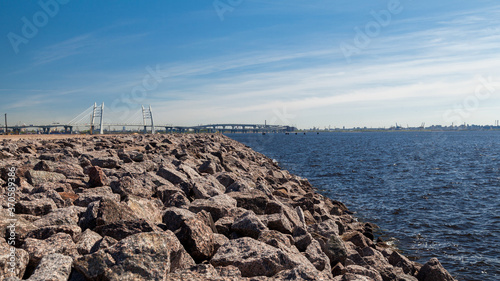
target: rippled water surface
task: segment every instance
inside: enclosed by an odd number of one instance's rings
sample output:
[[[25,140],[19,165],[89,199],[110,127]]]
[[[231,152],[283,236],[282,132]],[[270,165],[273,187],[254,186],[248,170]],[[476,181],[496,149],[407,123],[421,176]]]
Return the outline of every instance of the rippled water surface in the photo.
[[[378,224],[383,229],[383,236],[396,238],[399,248],[419,262],[423,263],[436,256],[457,280],[500,280],[500,132],[383,132],[379,133],[364,133],[278,134],[229,134],[229,136],[278,161],[281,167],[306,178],[325,195],[343,202],[362,219]]]

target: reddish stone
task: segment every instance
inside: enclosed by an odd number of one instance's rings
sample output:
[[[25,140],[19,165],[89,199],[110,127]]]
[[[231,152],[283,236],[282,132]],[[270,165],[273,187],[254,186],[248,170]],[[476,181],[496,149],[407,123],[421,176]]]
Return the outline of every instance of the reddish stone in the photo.
[[[93,166],[88,169],[89,179],[90,177],[89,183],[91,187],[95,187],[108,185],[109,181],[107,177],[99,166]]]

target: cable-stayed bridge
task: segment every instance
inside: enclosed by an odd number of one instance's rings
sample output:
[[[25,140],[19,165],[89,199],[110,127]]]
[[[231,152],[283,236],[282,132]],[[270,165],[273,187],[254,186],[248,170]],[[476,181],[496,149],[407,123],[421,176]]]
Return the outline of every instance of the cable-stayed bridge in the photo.
[[[7,126],[7,115],[5,121],[4,132],[9,130],[19,134],[23,129],[28,130],[36,128],[39,133],[49,134],[53,129],[61,129],[60,132],[69,133],[73,133],[83,127],[92,134],[104,134],[105,131],[112,131],[111,128],[122,127],[122,128],[131,127],[136,127],[146,133],[155,133],[159,130],[163,130],[168,133],[177,132],[230,132],[255,133],[288,132],[296,130],[296,127],[278,125],[256,124],[239,124],[235,123],[219,124],[214,124],[191,126],[177,126],[166,124],[155,124],[151,106],[145,107],[143,106],[133,114],[129,114],[125,119],[122,114],[119,121],[108,119],[110,121],[105,122],[106,113],[107,109],[104,106],[104,102],[100,105],[94,104],[75,117],[67,123],[55,123],[43,125],[19,125]]]

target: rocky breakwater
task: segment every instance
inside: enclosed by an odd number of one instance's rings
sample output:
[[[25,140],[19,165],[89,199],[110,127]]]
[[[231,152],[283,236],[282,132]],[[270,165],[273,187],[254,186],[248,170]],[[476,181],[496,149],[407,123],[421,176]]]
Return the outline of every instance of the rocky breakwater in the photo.
[[[424,265],[416,264],[386,245],[373,242],[375,225],[357,221],[343,204],[318,194],[308,181],[280,169],[272,160],[225,136],[202,134],[198,135],[133,135],[45,140],[0,140],[0,182],[2,198],[0,229],[4,238],[0,242],[0,280],[179,280],[416,280],[423,281],[454,280],[435,258]],[[11,167],[15,168],[16,191],[9,193],[8,183],[13,175]],[[9,226],[12,214],[16,218],[14,236]],[[9,209],[9,201],[16,203],[14,209]],[[13,254],[9,242],[15,241]]]

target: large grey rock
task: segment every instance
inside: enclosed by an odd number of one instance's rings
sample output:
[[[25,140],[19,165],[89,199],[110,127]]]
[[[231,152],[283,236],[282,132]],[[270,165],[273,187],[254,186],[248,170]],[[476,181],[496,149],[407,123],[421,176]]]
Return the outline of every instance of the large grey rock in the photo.
[[[197,199],[192,202],[189,207],[189,210],[196,213],[202,210],[204,210],[210,213],[216,222],[219,218],[227,216],[231,214],[237,206],[237,201],[226,194],[224,194],[205,199]]]
[[[328,219],[328,220],[323,221],[320,223],[309,225],[307,227],[308,232],[312,233],[316,233],[320,235],[325,237],[329,237],[332,235],[339,235],[339,231],[337,223],[333,220],[332,219]]]
[[[73,239],[77,236],[82,232],[81,228],[77,225],[48,225],[50,226],[45,226],[32,230],[26,234],[26,237],[44,240],[53,235],[57,233],[65,233],[70,235]]]
[[[244,280],[241,275],[241,271],[236,267],[231,265],[230,266],[218,267],[216,269],[219,274],[223,279],[224,281],[235,280]],[[249,280],[253,280],[253,278],[248,278]]]
[[[15,276],[11,276],[7,277],[4,279],[2,280],[5,281],[21,281],[21,279]]]
[[[196,264],[186,251],[173,233],[168,230],[164,232],[158,232],[140,233],[127,237],[111,247],[77,259],[74,263],[75,268],[87,278],[93,280],[165,280],[168,273],[187,268]]]
[[[22,194],[19,199],[21,200],[19,201],[32,201],[38,199],[49,199],[53,201],[56,205],[57,208],[61,208],[66,207],[67,202],[64,201],[59,193],[53,189],[49,188],[47,188],[49,184],[57,185],[53,183],[47,183],[43,185],[36,187],[29,191],[30,194]],[[23,190],[25,191],[21,191],[21,192],[26,193],[27,190]]]
[[[276,230],[286,234],[292,234],[293,230],[293,229],[290,222],[286,216],[282,213],[273,213],[275,214],[270,214],[266,215],[267,225],[268,229]]]
[[[228,187],[236,181],[239,177],[239,176],[234,173],[228,172],[221,172],[216,174],[215,173],[216,178],[221,184],[227,188]]]
[[[103,168],[109,168],[111,169],[116,168],[118,167],[118,163],[117,159],[107,157],[105,158],[95,158],[91,160],[91,164],[94,166],[97,166]]]
[[[197,217],[192,217],[182,221],[180,229],[176,233],[176,235],[187,251],[193,258],[198,263],[211,258],[215,252],[215,245],[216,241],[211,228],[200,219],[198,215]]]
[[[304,227],[304,225],[300,218],[295,209],[290,207],[287,205],[283,205],[282,208],[283,213],[287,218],[290,221],[292,228],[297,226]]]
[[[357,265],[349,265],[344,268],[343,275],[349,274],[366,276],[367,277],[374,281],[383,281],[382,276],[376,271],[372,269],[368,269],[364,267]]]
[[[26,219],[21,216],[17,215],[16,217],[17,221],[15,221],[15,228],[12,228],[13,223],[10,213],[7,209],[0,209],[0,232],[1,236],[6,238],[10,236],[15,236],[15,240],[16,246],[21,245],[24,239],[29,232],[33,230],[38,229],[30,220]]]
[[[210,262],[215,267],[232,265],[239,268],[243,277],[262,276],[266,276],[270,277],[283,270],[292,269],[300,265],[308,267],[312,270],[316,270],[312,264],[304,257],[300,255],[294,255],[251,238],[247,237],[242,237],[231,241],[220,247]]]
[[[65,180],[66,178],[67,177],[62,174],[53,172],[30,170],[26,173],[26,177],[29,183],[35,186],[41,185],[42,184],[46,182],[57,182]]]
[[[296,206],[295,211],[296,209],[297,216],[298,214],[299,219],[304,227],[307,225],[304,212],[302,208],[300,206]]]
[[[346,274],[334,277],[332,280],[335,281],[374,281],[373,279],[367,276],[363,275],[356,274],[350,273],[346,273]]]
[[[83,230],[85,230],[89,228],[94,229],[96,226],[96,222],[99,208],[100,204],[100,201],[96,201],[91,203],[81,215],[78,224],[82,229]]]
[[[223,234],[227,236],[229,236],[231,232],[232,232],[231,227],[235,219],[235,218],[231,216],[227,216],[219,219],[215,222],[215,226],[217,230],[217,232]]]
[[[215,247],[214,253],[223,245],[229,242],[229,237],[228,239],[225,235],[217,233],[215,233],[213,234],[214,240],[214,249]]]
[[[73,258],[60,254],[55,253],[53,254],[48,254],[43,257],[33,273],[27,280],[30,281],[67,281],[71,273]]]
[[[120,240],[131,235],[139,233],[157,231],[162,231],[159,227],[149,221],[142,219],[137,219],[133,220],[120,221],[97,226],[95,229],[96,232],[103,236],[109,236],[114,238]]]
[[[213,281],[224,281],[224,279],[220,276],[218,272],[212,265],[208,264],[198,264],[187,269],[181,270],[177,270],[176,272],[168,274],[165,281],[182,281],[186,280],[193,281],[204,281],[208,280]]]
[[[142,162],[146,160],[146,156],[142,153],[138,151],[130,151],[129,154],[130,159],[133,161],[138,162]]]
[[[124,203],[111,200],[106,198],[100,201],[90,204],[86,212],[83,216],[80,222],[81,229],[91,228],[102,236],[109,236],[114,238],[120,240],[130,235],[142,232],[158,231],[160,229],[150,221],[139,218],[133,210]]]
[[[306,266],[300,265],[292,269],[284,270],[273,276],[272,280],[303,281],[325,281],[332,280],[331,274],[324,272],[319,272],[313,268]]]
[[[179,184],[186,183],[189,181],[187,176],[183,173],[177,170],[174,166],[170,165],[165,165],[161,167],[160,167],[157,173],[157,175],[158,175],[164,178],[170,182],[174,184]]]
[[[155,224],[158,224],[162,222],[162,215],[161,210],[163,205],[161,201],[157,199],[156,200],[152,200],[132,195],[128,195],[124,201],[127,206],[133,211],[136,217],[146,220],[148,220]]]
[[[105,186],[109,184],[109,180],[102,169],[100,167],[96,166],[92,166],[88,168],[87,172],[89,176],[89,184],[92,188],[93,187]]]
[[[0,160],[2,160],[14,157],[14,155],[13,154],[6,151],[0,151]]]
[[[171,195],[165,200],[164,205],[166,207],[175,207],[188,209],[190,204],[190,200],[186,197],[185,193],[181,191],[182,192],[177,192]]]
[[[366,247],[362,249],[356,249],[358,253],[362,256],[362,262],[365,266],[367,265],[379,272],[384,280],[395,280],[399,278],[404,274],[403,270],[397,267],[393,267],[384,256],[381,252],[371,247]],[[353,258],[353,261],[359,262],[359,258],[356,258],[354,254],[349,256]]]
[[[59,173],[63,175],[68,179],[77,179],[85,177],[84,170],[78,163],[71,163],[67,161],[64,162],[59,162],[57,163],[51,168],[53,172]]]
[[[437,258],[432,258],[422,267],[417,275],[417,279],[420,281],[455,281],[455,279],[446,271],[438,260]]]
[[[74,163],[70,162],[67,158],[63,158],[63,160],[52,160],[45,159],[39,162],[35,165],[33,169],[39,171],[53,172],[61,174],[68,178],[74,179],[84,177],[84,171],[81,165]],[[58,161],[54,163],[53,161]],[[51,157],[53,156],[48,156]]]
[[[413,275],[415,274],[417,270],[414,264],[407,258],[402,255],[396,251],[393,251],[391,255],[389,256],[388,260],[391,265],[402,268],[403,272],[406,274]]]
[[[77,249],[80,254],[83,255],[89,254],[98,241],[102,239],[102,236],[95,232],[89,229],[87,229],[81,234],[76,238],[77,243],[76,244]]]
[[[193,192],[196,199],[206,199],[214,196],[221,195],[225,193],[225,187],[217,181],[215,177],[211,176],[207,177],[200,177],[193,179]]]
[[[267,195],[259,190],[254,189],[244,192],[231,192],[227,194],[237,201],[237,206],[249,210],[253,211],[256,215],[264,215],[267,205],[270,201]]]
[[[124,176],[117,181],[113,181],[110,185],[114,193],[120,194],[121,198],[125,198],[128,195],[132,195],[146,198],[150,198],[153,194],[153,188],[146,188],[140,181],[129,176]]]
[[[104,199],[108,199],[114,201],[120,201],[120,196],[112,192],[112,189],[108,186],[101,186],[99,187],[84,189],[83,193],[78,194],[78,198],[74,201],[74,205],[82,207],[87,207],[91,203],[95,201],[99,201]]]
[[[174,232],[179,229],[181,228],[183,221],[185,221],[191,218],[195,218],[196,214],[188,210],[180,208],[172,207],[165,209],[162,220],[166,227],[168,229]]]
[[[258,240],[281,250],[295,254],[300,254],[300,253],[297,248],[293,245],[293,239],[289,236],[291,235],[286,235],[277,231],[273,230],[267,230],[262,232],[259,236]]]
[[[31,238],[27,238],[24,243],[22,247],[27,251],[30,257],[30,264],[35,265],[39,263],[43,256],[50,254],[57,253],[61,254],[75,258],[79,256],[76,246],[72,238],[69,234],[65,233],[58,233],[44,240],[42,240]]]
[[[33,222],[34,226],[41,227],[53,225],[77,225],[79,220],[79,216],[86,210],[86,208],[74,206],[70,206],[72,207],[61,208],[54,210],[40,218],[40,219]]]
[[[330,260],[328,257],[322,250],[319,242],[315,240],[313,240],[311,244],[309,244],[304,254],[309,261],[320,271],[324,271],[328,273],[332,271],[331,270]]]
[[[307,230],[302,227],[295,227],[292,234],[296,247],[302,252],[304,252],[312,241],[313,241],[313,237],[312,236]]]
[[[218,166],[215,162],[211,160],[206,160],[198,169],[198,171],[201,173],[205,173],[212,174],[212,175],[221,170],[221,167],[218,167]]]
[[[103,249],[106,249],[112,246],[117,243],[118,243],[118,240],[108,236],[106,236],[96,242],[90,250],[89,253],[93,253]]]
[[[165,204],[173,194],[175,194],[179,192],[183,193],[182,189],[178,187],[167,181],[167,184],[163,184],[157,187],[155,193],[157,198],[158,198]]]
[[[256,216],[254,212],[248,211],[241,215],[240,217],[236,218],[231,227],[232,231],[236,232],[241,236],[247,236],[252,238],[257,239],[262,232],[268,229],[260,219]]]
[[[200,174],[188,164],[188,161],[185,161],[179,165],[179,170],[183,172],[192,180],[199,178],[201,178]]]
[[[356,245],[357,247],[362,248],[370,247],[374,245],[373,241],[371,240],[361,233],[357,231],[350,231],[343,234],[342,237],[345,241],[349,241]]]
[[[218,233],[213,219],[211,215],[211,214],[206,211],[201,211],[196,214],[196,217],[200,220],[206,225],[210,228],[213,233]]]
[[[29,259],[29,254],[25,250],[13,247],[3,240],[0,243],[0,280],[4,280],[8,276],[14,276],[20,278],[22,278],[28,265]],[[12,268],[14,268],[14,272],[11,271]]]
[[[28,201],[20,201],[15,204],[15,209],[18,214],[28,214],[38,216],[46,215],[56,209],[57,207],[53,200],[48,198],[44,198],[40,199],[36,199]]]
[[[331,235],[326,241],[322,240],[317,240],[319,241],[321,245],[323,250],[326,254],[330,260],[331,264],[334,265],[338,263],[339,262],[343,262],[347,256],[347,250],[345,246],[344,242],[339,236],[335,235]]]
[[[51,154],[44,153],[46,154],[41,154],[38,158],[42,160],[51,161],[58,161],[64,156],[60,153],[49,153]]]

